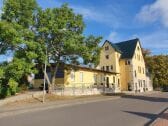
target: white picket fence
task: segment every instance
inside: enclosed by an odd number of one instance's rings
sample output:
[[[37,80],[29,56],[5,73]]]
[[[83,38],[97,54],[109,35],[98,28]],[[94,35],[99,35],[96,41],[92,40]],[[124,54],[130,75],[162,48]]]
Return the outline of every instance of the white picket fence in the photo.
[[[87,84],[83,85],[85,84],[81,84],[81,86],[78,84],[79,85],[75,84],[78,86],[73,85],[75,86],[69,87],[59,86],[55,86],[54,94],[55,93],[57,95],[68,96],[72,96],[87,95],[94,95],[98,94],[111,93],[115,93],[115,88],[114,86],[108,87],[108,88],[102,85]]]

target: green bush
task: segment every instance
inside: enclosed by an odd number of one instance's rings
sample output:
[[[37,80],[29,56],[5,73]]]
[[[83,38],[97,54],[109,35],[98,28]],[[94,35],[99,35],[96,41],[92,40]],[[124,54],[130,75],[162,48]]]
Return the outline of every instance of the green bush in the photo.
[[[8,96],[11,96],[11,92],[9,88],[7,87],[3,87],[5,86],[1,87],[0,92],[0,98],[4,98]]]
[[[11,95],[15,95],[17,91],[18,84],[15,80],[11,78],[8,83],[9,87],[9,92],[10,90]]]
[[[16,94],[17,93],[21,92],[21,88],[17,86],[16,90]]]

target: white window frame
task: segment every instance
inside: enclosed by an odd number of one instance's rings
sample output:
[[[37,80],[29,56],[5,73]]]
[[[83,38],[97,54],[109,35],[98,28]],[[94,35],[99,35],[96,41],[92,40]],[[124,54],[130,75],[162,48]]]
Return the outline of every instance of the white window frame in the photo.
[[[75,82],[73,81],[75,81],[75,72],[76,71],[72,70],[70,75],[71,81]]]
[[[83,82],[83,72],[80,72],[80,82]]]

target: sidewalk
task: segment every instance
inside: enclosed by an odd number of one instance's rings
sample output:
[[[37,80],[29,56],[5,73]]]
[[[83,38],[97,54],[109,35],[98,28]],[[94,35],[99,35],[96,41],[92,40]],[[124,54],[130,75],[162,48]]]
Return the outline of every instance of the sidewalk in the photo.
[[[168,109],[163,113],[153,122],[151,126],[168,126]]]
[[[21,93],[14,96],[9,97],[4,99],[0,99],[0,107],[6,104],[18,101],[32,98],[41,96],[43,93],[43,91],[28,91],[23,94]]]
[[[96,102],[110,100],[112,100],[120,98],[120,96],[96,96],[94,97],[87,97],[79,98],[64,100],[51,101],[43,103],[41,102],[24,105],[11,107],[5,106],[1,106],[0,111],[0,118],[8,116],[12,116],[24,113],[31,112],[39,111],[44,110],[50,109],[63,107],[68,106],[78,105],[83,104]]]

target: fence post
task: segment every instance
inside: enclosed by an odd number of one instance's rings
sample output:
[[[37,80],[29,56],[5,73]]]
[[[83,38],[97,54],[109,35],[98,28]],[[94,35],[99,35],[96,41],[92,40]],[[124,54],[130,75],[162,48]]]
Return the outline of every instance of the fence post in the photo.
[[[105,93],[105,84],[103,84],[103,93]]]
[[[63,86],[61,86],[61,96],[63,96]]]
[[[90,87],[91,91],[91,96],[92,94],[92,86],[93,88],[92,84]]]

